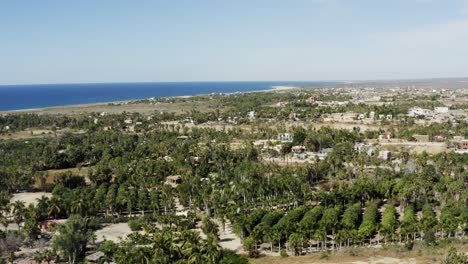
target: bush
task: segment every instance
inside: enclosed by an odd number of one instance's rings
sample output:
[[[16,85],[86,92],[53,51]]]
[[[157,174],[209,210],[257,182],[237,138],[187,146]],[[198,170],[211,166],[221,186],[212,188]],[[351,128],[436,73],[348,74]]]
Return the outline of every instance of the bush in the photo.
[[[280,256],[283,257],[288,257],[289,256],[286,250],[284,249],[283,248],[280,252]]]
[[[404,245],[405,249],[409,251],[410,251],[412,250],[414,246],[414,241],[412,240],[407,241]]]
[[[223,250],[221,259],[220,264],[248,264],[248,259],[244,256],[239,255],[234,252],[235,251],[227,250]]]
[[[429,246],[437,244],[436,243],[436,238],[433,230],[431,230],[427,231],[424,235],[424,240],[425,244]]]
[[[142,230],[143,223],[142,222],[140,219],[133,219],[128,221],[128,225],[132,231],[138,231]]]

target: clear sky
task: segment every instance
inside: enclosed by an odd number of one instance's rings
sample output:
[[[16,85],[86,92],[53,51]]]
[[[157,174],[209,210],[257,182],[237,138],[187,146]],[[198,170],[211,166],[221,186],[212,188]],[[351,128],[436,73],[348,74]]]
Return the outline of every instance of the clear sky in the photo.
[[[347,80],[443,77],[468,77],[468,0],[201,0],[144,0],[140,1],[122,0],[81,0],[77,1],[49,0],[0,1],[0,84],[101,82],[162,81],[320,80]]]

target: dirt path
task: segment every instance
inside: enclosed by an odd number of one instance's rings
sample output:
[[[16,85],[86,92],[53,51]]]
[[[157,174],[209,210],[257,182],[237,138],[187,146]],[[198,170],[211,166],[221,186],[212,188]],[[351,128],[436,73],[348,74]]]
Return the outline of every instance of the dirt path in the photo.
[[[221,224],[219,228],[220,232],[220,240],[219,244],[222,248],[229,249],[235,251],[239,253],[244,253],[243,251],[242,244],[240,238],[236,235],[234,233],[232,229],[232,225],[230,221],[228,219],[225,225],[225,229],[224,231],[222,226]]]

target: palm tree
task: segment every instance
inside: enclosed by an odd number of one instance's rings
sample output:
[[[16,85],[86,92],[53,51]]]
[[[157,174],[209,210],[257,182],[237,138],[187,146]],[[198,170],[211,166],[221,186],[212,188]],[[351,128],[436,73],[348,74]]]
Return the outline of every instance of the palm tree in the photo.
[[[4,210],[0,210],[0,225],[1,223],[4,227],[5,231],[7,230],[8,224],[9,223],[8,219]]]
[[[78,214],[82,216],[84,215],[85,208],[86,206],[85,201],[81,195],[79,195],[76,199],[72,200],[71,207],[71,209],[70,207],[72,213]]]
[[[169,208],[170,210],[173,206],[173,191],[172,187],[168,185],[164,185],[162,189],[161,196],[161,202],[164,208],[164,213],[167,215]]]
[[[221,248],[215,240],[209,237],[206,241],[202,246],[203,258],[206,262],[207,263],[214,264],[218,263],[221,256]]]
[[[23,201],[17,200],[11,204],[12,210],[13,218],[19,229],[20,229],[20,223],[23,222],[24,216],[26,209],[25,203]]]
[[[50,217],[53,216],[54,219],[56,219],[58,214],[62,213],[61,212],[60,202],[59,198],[56,197],[58,196],[53,196],[50,200],[48,211],[47,213],[49,218]]]

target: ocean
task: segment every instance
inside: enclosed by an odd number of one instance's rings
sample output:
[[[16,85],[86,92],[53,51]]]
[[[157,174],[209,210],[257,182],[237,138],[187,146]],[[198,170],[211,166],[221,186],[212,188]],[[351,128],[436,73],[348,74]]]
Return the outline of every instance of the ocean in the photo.
[[[291,86],[329,84],[326,82],[153,82],[149,83],[101,83],[95,84],[91,83],[85,84],[48,84],[26,85],[0,85],[0,111],[28,109],[83,104],[142,99],[154,97],[163,97],[184,96],[215,93],[223,93],[244,92],[262,90],[268,90],[275,86]]]

